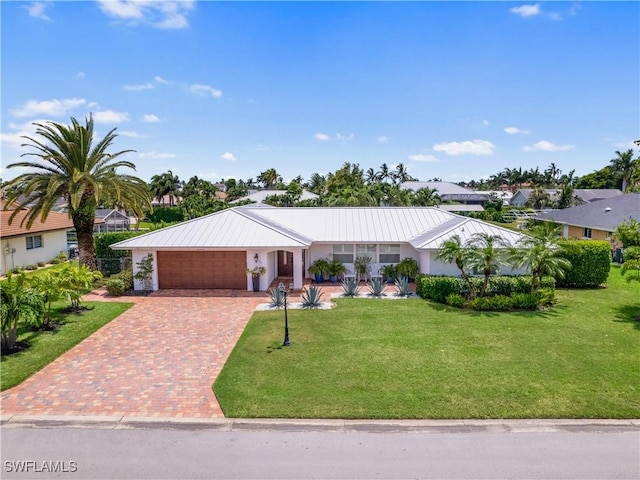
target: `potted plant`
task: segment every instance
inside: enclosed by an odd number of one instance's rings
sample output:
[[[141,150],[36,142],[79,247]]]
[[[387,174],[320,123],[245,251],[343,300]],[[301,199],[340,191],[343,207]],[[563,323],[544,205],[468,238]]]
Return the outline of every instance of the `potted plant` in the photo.
[[[253,291],[256,292],[260,290],[260,275],[266,274],[266,268],[262,266],[257,266],[251,269],[247,268],[246,273],[247,275],[251,275],[252,279],[253,287]]]
[[[371,257],[365,256],[359,256],[355,258],[354,265],[355,269],[359,279],[365,278],[368,276],[369,272],[370,265],[372,261]]]
[[[394,281],[397,275],[397,269],[395,265],[391,264],[386,264],[381,267],[379,272],[382,276],[386,278],[387,283],[391,284],[395,282]]]
[[[328,273],[330,263],[325,258],[320,258],[311,263],[308,270],[311,275],[314,275],[316,283],[322,283],[324,279],[324,275]]]
[[[410,257],[406,257],[399,262],[396,267],[398,276],[401,277],[403,276],[413,280],[415,279],[419,271],[418,261]]]
[[[329,263],[327,272],[329,276],[329,282],[336,283],[339,275],[346,273],[346,268],[343,263],[338,260],[334,260]]]

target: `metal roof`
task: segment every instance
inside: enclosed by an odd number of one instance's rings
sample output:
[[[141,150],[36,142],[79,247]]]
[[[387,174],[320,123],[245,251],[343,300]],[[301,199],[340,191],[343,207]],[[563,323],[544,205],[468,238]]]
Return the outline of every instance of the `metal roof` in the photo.
[[[343,208],[291,207],[287,208],[242,206],[232,208],[117,243],[111,248],[122,249],[149,248],[154,249],[279,247],[306,247],[315,242],[336,243],[398,243],[409,242],[417,248],[425,249],[438,248],[445,239],[441,236],[458,234],[463,240],[477,231],[501,235],[512,244],[523,236],[515,232],[461,216],[436,208],[425,207]]]

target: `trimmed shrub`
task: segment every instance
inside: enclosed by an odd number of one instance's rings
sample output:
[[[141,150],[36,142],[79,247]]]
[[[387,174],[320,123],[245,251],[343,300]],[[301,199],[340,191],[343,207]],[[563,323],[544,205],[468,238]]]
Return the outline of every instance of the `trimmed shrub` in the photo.
[[[507,296],[503,295],[497,295],[492,297],[478,297],[470,302],[471,307],[475,310],[484,311],[502,311],[511,310],[513,307],[513,302],[512,297]]]
[[[542,288],[536,292],[538,299],[538,304],[541,306],[550,306],[554,304],[556,299],[555,298],[555,290],[547,288]]]
[[[179,207],[155,207],[152,213],[147,215],[147,220],[155,224],[163,223],[172,223],[181,222],[185,220],[185,212]]]
[[[121,296],[127,289],[125,286],[125,282],[120,278],[114,277],[109,278],[106,282],[106,287],[107,291],[110,296]]]
[[[39,267],[35,264],[30,264],[26,266],[25,265],[25,270],[31,271],[39,269],[37,268]]]
[[[37,262],[38,267],[43,267],[47,264],[45,262],[41,261],[39,262]]]
[[[94,236],[94,241],[95,253],[97,258],[114,258],[131,257],[131,251],[127,250],[113,250],[109,247],[115,243],[129,239],[143,234],[145,232],[131,231],[126,231],[124,232],[110,232],[98,234]]]
[[[463,308],[465,304],[466,300],[464,296],[460,294],[454,293],[450,294],[446,297],[446,304],[449,306],[457,308]]]
[[[609,243],[605,241],[585,240],[564,240],[558,243],[564,250],[562,256],[571,262],[572,268],[566,271],[564,278],[556,278],[557,286],[564,287],[589,288],[594,288],[606,283],[609,274],[611,263],[611,247]]]
[[[457,294],[462,295],[466,287],[464,280],[457,277],[442,276],[420,275],[416,281],[416,293],[423,298],[433,300],[440,303],[446,303],[446,298],[451,294]]]

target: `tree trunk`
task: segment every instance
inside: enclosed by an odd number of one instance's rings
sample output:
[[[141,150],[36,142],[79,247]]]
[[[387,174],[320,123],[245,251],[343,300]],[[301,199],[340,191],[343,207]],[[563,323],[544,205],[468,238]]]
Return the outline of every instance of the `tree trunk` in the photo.
[[[77,236],[79,255],[79,263],[86,266],[93,271],[97,270],[93,233],[95,217],[95,202],[92,202],[90,198],[82,202],[80,208],[74,211],[70,211],[70,215],[73,221]]]

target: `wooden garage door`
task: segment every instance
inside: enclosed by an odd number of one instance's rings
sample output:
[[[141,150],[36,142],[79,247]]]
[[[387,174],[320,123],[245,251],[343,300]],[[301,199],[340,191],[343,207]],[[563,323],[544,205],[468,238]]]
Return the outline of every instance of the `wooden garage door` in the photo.
[[[159,251],[157,256],[158,260],[158,270],[159,288],[164,289],[175,288],[198,289],[228,288],[233,289],[247,289],[247,278],[245,273],[246,255],[244,251],[205,252],[201,251],[192,252],[184,251]]]

